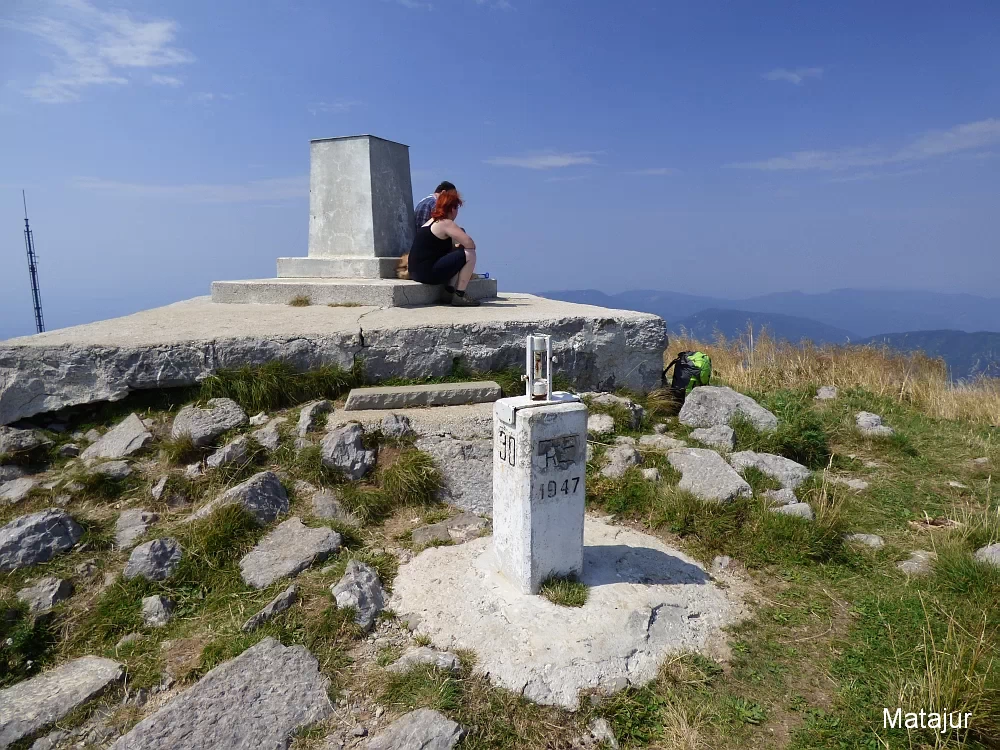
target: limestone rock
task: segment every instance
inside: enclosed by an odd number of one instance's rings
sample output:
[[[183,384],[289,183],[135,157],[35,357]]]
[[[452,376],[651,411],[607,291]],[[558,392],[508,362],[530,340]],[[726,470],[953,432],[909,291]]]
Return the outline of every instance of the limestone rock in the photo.
[[[614,445],[635,447],[638,444],[635,438],[631,436],[616,436],[614,439]]]
[[[70,581],[53,577],[47,577],[39,580],[32,585],[19,591],[17,595],[18,599],[28,604],[30,614],[39,614],[49,610],[58,603],[70,597],[73,592],[73,587]]]
[[[628,414],[629,418],[629,428],[633,430],[638,430],[645,413],[643,407],[637,404],[630,399],[610,393],[582,393],[580,397],[589,397],[591,404],[607,406],[615,406],[624,408]]]
[[[792,489],[783,488],[776,490],[768,490],[764,492],[764,496],[778,506],[786,506],[800,502]]]
[[[436,542],[448,542],[452,541],[461,543],[480,536],[485,530],[488,524],[487,519],[467,512],[443,521],[414,529],[410,536],[415,545],[424,545]]]
[[[641,470],[642,475],[647,481],[658,482],[661,480],[661,474],[658,468],[652,467]]]
[[[365,630],[370,630],[376,618],[385,606],[386,597],[378,573],[368,564],[354,560],[350,560],[343,576],[337,584],[330,587],[339,608],[352,607],[356,610],[355,622]]]
[[[313,528],[305,526],[298,517],[292,517],[282,523],[266,535],[240,562],[241,575],[244,581],[255,588],[265,588],[279,579],[295,575],[339,550],[341,545],[341,535],[327,527]]]
[[[173,750],[194,750],[236,748],[277,750],[288,746],[292,734],[302,727],[322,721],[332,713],[333,707],[327,695],[328,680],[319,673],[317,660],[302,646],[284,647],[274,638],[266,638],[238,656],[216,667],[195,684],[138,724],[127,734],[112,745],[110,750],[150,750],[154,748],[169,748]]]
[[[596,718],[588,725],[588,729],[592,738],[598,743],[602,743],[611,750],[618,750],[619,745],[608,721],[603,718]]]
[[[250,438],[244,435],[237,438],[227,444],[206,458],[205,462],[206,468],[218,468],[229,465],[242,466],[250,460]]]
[[[867,490],[869,486],[868,482],[862,479],[827,475],[827,481],[834,484],[845,486],[856,492],[861,492]]]
[[[79,540],[84,532],[69,514],[61,510],[49,508],[17,519],[0,528],[0,571],[8,571],[48,561],[56,555],[72,548]]]
[[[59,447],[58,452],[58,456],[66,458],[73,458],[79,456],[81,452],[81,448],[76,444],[70,442]]]
[[[132,579],[140,576],[152,581],[161,581],[169,577],[174,571],[182,556],[182,548],[176,540],[170,537],[151,541],[138,546],[133,551],[125,567],[123,575],[127,579]]]
[[[228,505],[240,505],[254,516],[261,525],[269,523],[280,515],[288,512],[289,507],[287,494],[277,475],[269,470],[257,474],[240,484],[228,490],[192,515],[191,520],[204,518],[212,514],[216,509]]]
[[[361,525],[358,518],[343,506],[335,491],[326,489],[314,491],[312,498],[312,513],[318,518],[337,521],[348,525],[355,526]]]
[[[804,502],[798,502],[770,508],[771,512],[802,518],[808,520],[814,520],[815,516],[809,504]]]
[[[415,443],[416,447],[432,456],[442,475],[442,488],[437,496],[440,501],[479,515],[491,516],[493,503],[493,448],[491,439],[474,439],[464,440],[455,438],[450,435],[431,435],[422,437]]]
[[[730,457],[730,462],[739,472],[751,466],[765,474],[774,478],[786,489],[794,489],[811,476],[812,472],[804,466],[794,461],[778,455],[748,451],[733,453]]]
[[[600,471],[600,475],[611,478],[619,478],[631,467],[641,464],[643,460],[641,455],[632,445],[620,444],[608,449],[605,454],[605,465]]]
[[[270,418],[268,416],[265,412],[261,412],[254,416],[249,419],[249,425],[253,427],[260,427],[266,424]]]
[[[22,500],[37,486],[38,482],[34,478],[28,477],[24,477],[0,483],[0,501],[7,504],[15,504]]]
[[[990,459],[987,457],[979,457],[972,460],[972,465],[977,468],[983,469],[989,467],[990,463]]]
[[[87,472],[92,475],[100,475],[112,480],[123,480],[132,474],[132,469],[126,461],[122,460],[111,460],[91,466]]]
[[[0,691],[0,747],[6,748],[13,743],[36,732],[49,724],[59,721],[75,709],[100,695],[110,684],[122,679],[122,665],[109,659],[92,656],[85,656],[70,661],[30,679]]]
[[[668,431],[668,425],[664,423],[659,423],[653,426],[653,432],[656,434],[666,434]]]
[[[364,750],[452,750],[464,735],[464,730],[455,722],[450,720],[435,710],[423,708],[405,714],[367,742]]]
[[[318,416],[331,412],[333,408],[329,401],[325,400],[319,400],[304,405],[301,409],[296,430],[296,434],[301,437],[304,437],[315,428]]]
[[[34,430],[13,428],[0,425],[0,456],[16,456],[28,453],[44,445],[47,441],[42,435]]]
[[[123,420],[84,450],[82,456],[84,460],[101,458],[120,459],[131,455],[142,449],[154,438],[134,412]]]
[[[284,417],[277,417],[272,419],[263,427],[253,432],[252,436],[259,444],[272,451],[276,450],[279,446],[281,436],[277,426],[287,421]]]
[[[735,446],[735,434],[732,428],[727,425],[716,425],[711,427],[694,429],[690,434],[691,438],[701,443],[721,450],[732,451]]]
[[[204,447],[217,437],[229,430],[245,424],[248,419],[244,411],[233,400],[226,398],[216,398],[208,401],[207,408],[201,408],[193,405],[185,406],[175,417],[171,431],[171,438],[176,439],[186,436],[190,437],[195,446]]]
[[[727,387],[711,386],[695,387],[687,397],[679,413],[679,419],[682,424],[694,427],[705,428],[723,424],[728,425],[737,414],[741,414],[754,425],[758,431],[765,432],[774,430],[777,426],[778,421],[776,416],[752,399]]]
[[[614,432],[614,419],[610,415],[594,413],[588,416],[587,425],[588,432],[598,435],[608,434]]]
[[[413,435],[415,434],[410,421],[405,415],[393,414],[389,414],[383,420],[381,424],[381,431],[384,436],[392,438],[400,438]]]
[[[349,480],[357,480],[362,478],[374,467],[376,459],[375,452],[363,446],[363,428],[358,423],[350,423],[330,431],[324,438],[321,444],[323,465],[341,471]]]
[[[116,522],[116,542],[117,546],[124,549],[130,547],[139,538],[145,534],[150,525],[159,520],[159,516],[155,513],[137,509],[129,509],[122,512]]]
[[[95,442],[99,440],[101,436],[100,432],[93,428],[84,433],[83,438],[85,440],[89,443]]]
[[[893,435],[894,431],[891,427],[884,425],[881,416],[873,413],[863,411],[856,414],[856,424],[859,431],[866,436],[887,437]]]
[[[0,482],[4,482],[21,478],[27,475],[27,472],[22,467],[15,465],[0,465]]]
[[[669,451],[668,459],[672,466],[683,474],[677,487],[690,492],[700,499],[722,502],[729,502],[741,496],[748,496],[752,494],[751,486],[716,452],[709,449],[685,448]]]
[[[160,478],[151,488],[150,492],[152,499],[158,501],[163,497],[169,477],[165,475]]]
[[[666,453],[671,450],[688,447],[684,441],[665,435],[652,434],[654,435],[644,435],[639,438],[639,445],[647,449],[651,449]]]
[[[910,576],[927,575],[931,570],[931,565],[936,556],[933,552],[922,550],[917,550],[912,552],[909,559],[897,563],[897,568],[901,571]]]
[[[844,535],[844,540],[849,543],[854,543],[863,545],[873,549],[881,549],[884,545],[884,541],[882,537],[874,534],[862,533],[852,533]]]
[[[833,386],[823,386],[818,389],[817,395],[815,397],[816,400],[832,400],[838,398],[838,389]]]
[[[251,632],[260,626],[291,607],[297,599],[299,590],[297,584],[292,584],[275,598],[260,611],[245,622],[242,628],[243,632]]]
[[[415,666],[430,666],[444,671],[457,672],[460,668],[460,662],[458,656],[448,651],[440,651],[423,646],[408,649],[399,659],[385,668],[391,672],[404,672]]]
[[[956,489],[968,489],[967,485],[961,483],[953,480],[947,483],[949,487]]]
[[[142,615],[144,623],[148,626],[157,628],[166,626],[172,618],[172,614],[175,603],[159,595],[152,595],[142,599]]]
[[[990,544],[979,549],[974,553],[974,557],[981,562],[989,564],[1000,568],[1000,543]]]

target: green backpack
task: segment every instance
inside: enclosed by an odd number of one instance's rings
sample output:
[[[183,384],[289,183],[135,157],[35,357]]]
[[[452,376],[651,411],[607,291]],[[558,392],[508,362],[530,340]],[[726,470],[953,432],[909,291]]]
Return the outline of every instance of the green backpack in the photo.
[[[667,382],[667,374],[671,368],[675,371],[669,387],[677,400],[682,402],[693,389],[698,386],[705,386],[710,384],[712,365],[710,356],[702,352],[694,352],[686,351],[679,353],[677,357],[667,365],[662,374],[662,380],[665,386]]]

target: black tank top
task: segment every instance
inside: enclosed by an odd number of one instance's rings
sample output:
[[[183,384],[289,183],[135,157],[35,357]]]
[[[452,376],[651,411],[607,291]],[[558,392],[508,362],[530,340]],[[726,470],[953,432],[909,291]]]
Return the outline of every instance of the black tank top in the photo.
[[[455,249],[449,236],[441,240],[431,230],[433,222],[429,225],[423,226],[417,229],[411,247],[408,266],[411,278],[418,281],[420,277],[429,275],[432,267],[435,262],[448,253]]]

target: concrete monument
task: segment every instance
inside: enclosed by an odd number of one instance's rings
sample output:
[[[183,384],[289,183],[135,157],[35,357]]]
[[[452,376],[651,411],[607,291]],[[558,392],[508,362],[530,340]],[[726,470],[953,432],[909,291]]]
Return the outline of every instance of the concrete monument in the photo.
[[[526,396],[500,399],[494,404],[493,499],[494,546],[501,572],[523,594],[535,594],[548,577],[579,577],[583,571],[583,552],[586,468],[587,408],[575,395],[551,391],[551,340],[549,336],[527,336]]]
[[[213,282],[212,301],[226,303],[286,304],[296,298],[307,298],[313,304],[353,304],[387,306],[430,304],[437,300],[439,288],[396,278],[397,259],[409,250],[415,231],[408,146],[369,135],[314,139],[310,145],[310,207],[308,256],[278,258],[276,279]],[[497,297],[495,279],[472,279],[468,293],[479,299]]]

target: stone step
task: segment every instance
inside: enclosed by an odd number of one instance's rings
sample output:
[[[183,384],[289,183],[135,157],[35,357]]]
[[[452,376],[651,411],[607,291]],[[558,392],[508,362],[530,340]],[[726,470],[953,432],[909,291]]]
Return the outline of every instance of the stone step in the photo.
[[[391,307],[437,304],[441,290],[440,286],[422,284],[414,281],[384,278],[372,279],[340,278],[287,278],[281,278],[212,282],[212,301],[216,303],[243,304],[274,304],[285,305],[297,298],[308,298],[311,305],[329,305]],[[497,298],[497,283],[495,279],[472,279],[467,287],[468,294],[477,299],[487,300]]]
[[[466,404],[485,403],[495,401],[502,396],[501,387],[494,381],[431,384],[408,386],[357,388],[350,391],[344,409],[350,411],[377,409],[394,409],[418,406],[452,406]]]

